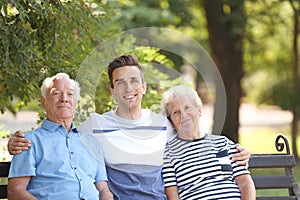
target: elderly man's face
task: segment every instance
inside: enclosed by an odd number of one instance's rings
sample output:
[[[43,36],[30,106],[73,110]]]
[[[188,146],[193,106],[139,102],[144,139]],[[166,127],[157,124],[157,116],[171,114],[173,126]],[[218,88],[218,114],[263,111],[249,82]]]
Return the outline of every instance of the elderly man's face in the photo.
[[[48,120],[59,123],[60,122],[67,120],[73,120],[73,119],[77,104],[77,99],[74,86],[71,81],[65,78],[61,78],[59,79],[55,79],[51,84],[46,93],[46,98],[41,97],[41,101],[43,106],[46,111]]]

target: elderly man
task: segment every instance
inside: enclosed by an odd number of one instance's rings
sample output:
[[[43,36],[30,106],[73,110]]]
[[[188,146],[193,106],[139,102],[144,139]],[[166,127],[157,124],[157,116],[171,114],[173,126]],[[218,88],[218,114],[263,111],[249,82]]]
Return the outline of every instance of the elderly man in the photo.
[[[54,76],[45,79],[41,87],[41,103],[46,112],[46,119],[44,119],[40,128],[26,133],[25,137],[32,141],[32,146],[28,151],[24,151],[20,154],[14,156],[12,162],[9,174],[8,189],[8,199],[67,199],[71,200],[80,199],[113,199],[113,196],[108,187],[105,167],[104,163],[97,160],[86,150],[80,139],[80,133],[72,122],[79,97],[80,89],[78,83],[71,79],[64,73],[59,73]]]

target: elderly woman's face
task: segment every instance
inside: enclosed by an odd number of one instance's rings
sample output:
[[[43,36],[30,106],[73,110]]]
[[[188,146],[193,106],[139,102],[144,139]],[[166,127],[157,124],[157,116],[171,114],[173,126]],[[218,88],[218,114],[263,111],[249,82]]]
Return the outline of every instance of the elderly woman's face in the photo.
[[[201,115],[201,108],[195,105],[195,103],[190,100],[187,96],[181,96],[178,98],[173,98],[169,103],[167,107],[168,113],[169,113],[169,117],[178,133],[182,133],[183,134],[186,132],[196,131],[198,129],[199,125],[199,119]]]

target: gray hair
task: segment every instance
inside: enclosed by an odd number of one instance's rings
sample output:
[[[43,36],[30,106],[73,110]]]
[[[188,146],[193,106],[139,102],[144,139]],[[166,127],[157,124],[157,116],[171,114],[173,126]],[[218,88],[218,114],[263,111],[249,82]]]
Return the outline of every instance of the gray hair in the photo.
[[[164,95],[161,102],[161,113],[166,116],[169,116],[169,113],[167,109],[168,104],[175,98],[181,99],[179,98],[186,95],[192,102],[195,106],[202,107],[202,102],[197,92],[191,87],[187,85],[178,85],[170,88],[168,90]]]
[[[76,100],[78,100],[80,95],[80,88],[79,83],[72,79],[71,79],[69,75],[65,73],[57,73],[57,74],[51,77],[47,77],[43,82],[42,86],[41,87],[41,95],[45,98],[46,98],[47,90],[50,86],[52,82],[56,79],[63,78],[67,79],[74,85],[74,89],[75,95]]]

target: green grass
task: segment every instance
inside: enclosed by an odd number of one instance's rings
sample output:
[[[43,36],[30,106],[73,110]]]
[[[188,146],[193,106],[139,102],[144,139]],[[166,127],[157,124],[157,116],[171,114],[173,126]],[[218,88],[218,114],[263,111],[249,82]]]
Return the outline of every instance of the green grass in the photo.
[[[275,143],[276,137],[280,134],[284,135],[288,138],[290,147],[290,150],[292,150],[292,144],[290,135],[290,131],[285,129],[264,128],[258,128],[260,129],[255,128],[257,129],[253,129],[253,131],[249,130],[243,133],[240,133],[239,138],[240,144],[247,149],[252,153],[278,153],[275,147]],[[300,137],[299,135],[297,139],[298,149],[298,155],[300,151]],[[287,152],[285,151],[285,149],[283,153]]]
[[[290,130],[279,129],[269,128],[257,128],[255,129],[251,129],[244,132],[240,133],[239,138],[240,142],[239,143],[253,154],[255,153],[259,154],[260,153],[278,153],[275,147],[275,140],[277,135],[281,134],[286,136],[289,140],[290,150],[292,150],[291,139],[290,134]],[[275,169],[261,170],[253,169],[249,171],[251,171],[251,175],[254,176],[284,175],[284,169]],[[271,190],[257,190],[257,196],[277,196],[275,195],[281,196],[288,195],[288,191],[285,189],[273,189]],[[293,171],[295,178],[296,183],[300,186],[300,166],[298,162]],[[297,139],[297,143],[298,153],[300,150],[300,135]],[[287,151],[284,149],[283,154]]]

